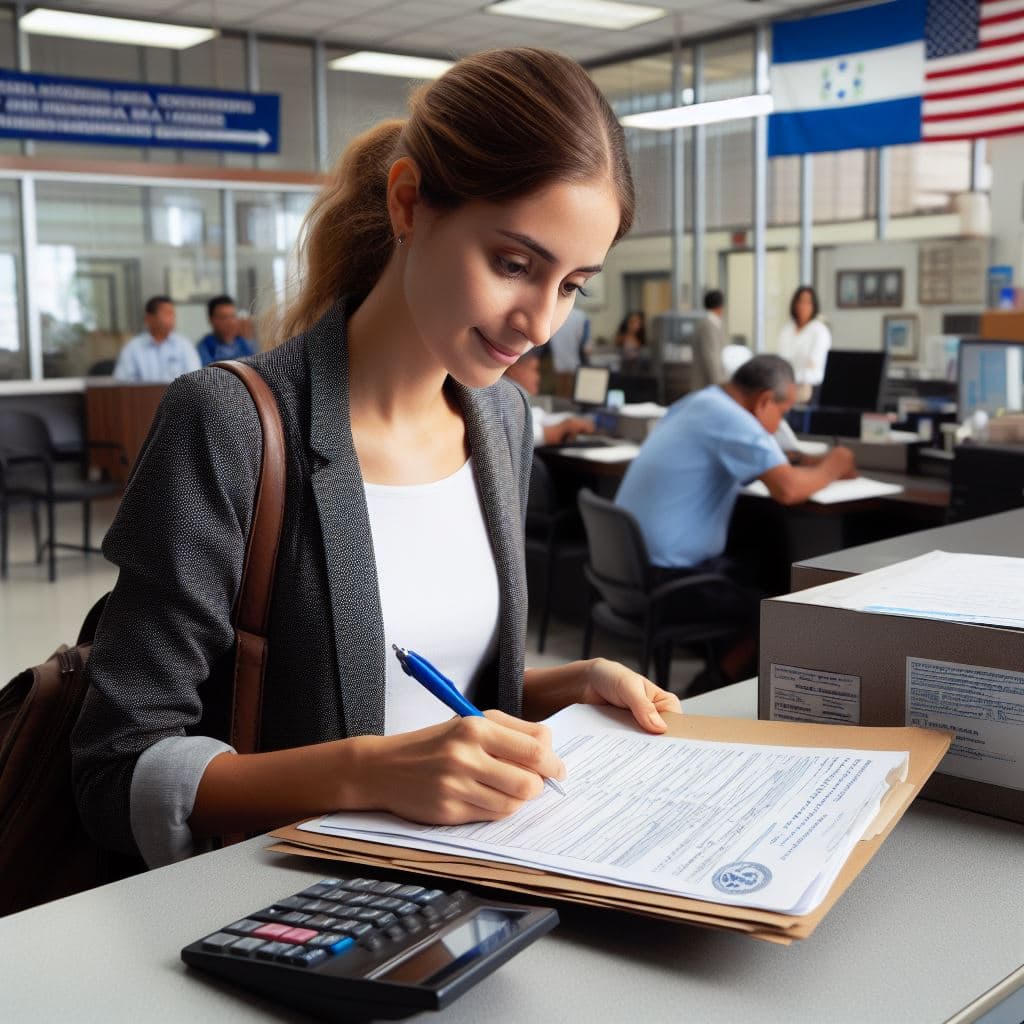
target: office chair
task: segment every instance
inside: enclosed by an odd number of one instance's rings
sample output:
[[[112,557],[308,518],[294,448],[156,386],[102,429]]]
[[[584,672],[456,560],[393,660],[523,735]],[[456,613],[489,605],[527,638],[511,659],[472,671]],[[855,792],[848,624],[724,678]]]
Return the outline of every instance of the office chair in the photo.
[[[714,641],[734,636],[739,631],[735,621],[707,620],[686,623],[663,618],[669,604],[679,594],[707,584],[733,585],[732,581],[722,574],[703,573],[658,584],[638,522],[631,513],[585,488],[577,496],[588,542],[589,562],[584,571],[594,593],[583,641],[582,658],[589,658],[595,626],[622,638],[641,641],[640,672],[647,677],[653,659],[657,684],[668,690],[672,650],[675,645],[704,646],[708,674],[716,685],[721,685]]]
[[[584,559],[587,549],[576,507],[559,505],[554,485],[549,471],[541,458],[534,454],[531,471],[526,522],[526,554],[536,556],[544,565],[544,588],[542,597],[537,651],[543,653],[549,622],[555,572],[558,561],[565,558]]]
[[[77,477],[66,477],[55,472],[55,455],[45,421],[30,412],[0,410],[0,575],[7,576],[8,536],[8,509],[12,499],[31,502],[37,563],[42,562],[43,551],[48,551],[49,582],[56,580],[55,547],[69,547],[87,553],[100,550],[91,546],[91,501],[120,494],[122,485],[114,480],[88,480],[84,458]],[[55,511],[57,504],[81,501],[83,520],[82,545],[59,543],[55,536]],[[41,501],[46,504],[48,533],[45,541],[40,543],[37,506]],[[128,460],[121,446],[111,442],[85,442],[86,447],[121,448],[121,462],[126,465]]]

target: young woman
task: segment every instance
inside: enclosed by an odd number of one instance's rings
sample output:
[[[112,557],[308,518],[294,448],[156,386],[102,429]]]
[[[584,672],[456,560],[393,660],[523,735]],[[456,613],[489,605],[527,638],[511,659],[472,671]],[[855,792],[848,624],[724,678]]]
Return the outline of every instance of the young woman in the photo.
[[[678,709],[678,700],[622,666],[601,659],[523,672],[526,602],[522,528],[531,458],[531,419],[524,394],[500,376],[524,352],[547,341],[632,220],[634,196],[621,130],[609,107],[579,65],[552,52],[508,49],[469,57],[412,98],[409,121],[384,123],[352,143],[309,213],[302,292],[282,322],[283,345],[249,360],[270,384],[282,411],[288,451],[286,509],[271,611],[259,754],[239,755],[225,744],[232,615],[260,460],[260,428],[252,402],[234,376],[212,368],[182,378],[168,390],[103,549],[120,570],[89,659],[90,692],[74,735],[74,774],[79,807],[90,830],[109,849],[141,854],[151,866],[189,855],[212,836],[266,828],[335,809],[384,809],[417,821],[447,823],[503,818],[565,773],[544,728],[531,722],[575,701],[628,707],[644,730],[663,731],[658,711]],[[455,719],[388,657],[391,643],[419,650],[488,710],[485,719]]]
[[[801,286],[795,291],[790,304],[790,318],[783,326],[778,336],[777,347],[778,354],[789,361],[793,367],[798,388],[798,400],[805,400],[810,397],[812,390],[820,385],[824,377],[825,365],[832,340],[829,328],[818,318],[819,305],[815,290],[809,286]]]
[[[632,311],[620,323],[614,341],[616,346],[622,350],[622,359],[629,360],[637,358],[643,351],[646,345],[645,320],[643,312],[639,311]]]

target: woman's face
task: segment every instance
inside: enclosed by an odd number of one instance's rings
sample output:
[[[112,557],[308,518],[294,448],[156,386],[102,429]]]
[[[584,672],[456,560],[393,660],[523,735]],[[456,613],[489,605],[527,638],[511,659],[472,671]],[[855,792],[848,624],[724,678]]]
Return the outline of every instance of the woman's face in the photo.
[[[639,314],[631,314],[628,319],[627,324],[627,331],[636,334],[643,326],[643,317]]]
[[[794,311],[797,324],[801,327],[813,317],[813,301],[809,292],[805,291],[801,291],[797,297],[794,306]]]
[[[600,269],[619,227],[620,209],[611,184],[603,182],[556,184],[524,198],[498,204],[475,199],[455,211],[439,214],[419,206],[404,265],[404,293],[422,343],[456,380],[471,388],[492,385],[527,349],[544,344],[568,317],[578,289]]]

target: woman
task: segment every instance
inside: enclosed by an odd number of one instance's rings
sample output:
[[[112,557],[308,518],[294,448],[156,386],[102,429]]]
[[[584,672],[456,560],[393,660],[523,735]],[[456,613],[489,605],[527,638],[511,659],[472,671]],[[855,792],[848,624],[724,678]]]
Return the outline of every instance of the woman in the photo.
[[[628,707],[645,730],[663,731],[658,711],[678,709],[677,700],[630,670],[603,660],[523,672],[526,611],[522,528],[531,458],[530,415],[522,391],[499,378],[522,353],[548,339],[633,218],[633,188],[620,129],[610,109],[578,64],[548,51],[510,50],[469,57],[412,98],[409,121],[384,123],[352,143],[309,213],[302,290],[277,336],[291,340],[250,360],[274,390],[284,419],[288,456],[285,516],[271,610],[259,754],[239,755],[228,748],[223,667],[233,651],[232,614],[260,459],[260,429],[251,400],[235,377],[215,369],[187,375],[168,390],[103,550],[121,568],[89,660],[90,691],[73,739],[75,786],[82,817],[103,846],[143,856],[151,866],[190,855],[212,836],[258,830],[333,809],[382,809],[422,822],[453,823],[507,816],[565,771],[537,720],[574,701]],[[486,719],[458,719],[399,671],[390,643],[419,649],[488,710]]]
[[[639,311],[631,312],[621,321],[615,337],[615,346],[622,349],[622,359],[627,360],[632,360],[642,353],[646,344],[644,314]]]
[[[831,345],[831,335],[827,326],[818,317],[820,303],[812,286],[801,286],[795,292],[790,304],[790,319],[782,328],[777,339],[777,353],[793,365],[798,391],[798,400],[807,401],[823,380],[827,355]]]

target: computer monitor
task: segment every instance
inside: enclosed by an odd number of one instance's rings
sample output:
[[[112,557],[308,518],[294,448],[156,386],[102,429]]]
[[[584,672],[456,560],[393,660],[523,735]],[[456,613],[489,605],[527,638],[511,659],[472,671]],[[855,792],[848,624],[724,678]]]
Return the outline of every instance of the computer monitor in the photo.
[[[579,366],[575,372],[572,398],[575,404],[582,406],[604,406],[606,402],[611,371],[605,367]]]
[[[874,411],[880,409],[887,368],[887,353],[883,351],[849,351],[832,349],[828,353],[824,376],[817,404],[822,407],[866,411]]]
[[[958,418],[962,421],[979,409],[991,415],[1001,411],[1024,411],[1024,343],[976,339],[962,339],[959,349],[958,374]]]

